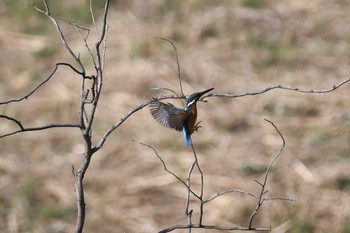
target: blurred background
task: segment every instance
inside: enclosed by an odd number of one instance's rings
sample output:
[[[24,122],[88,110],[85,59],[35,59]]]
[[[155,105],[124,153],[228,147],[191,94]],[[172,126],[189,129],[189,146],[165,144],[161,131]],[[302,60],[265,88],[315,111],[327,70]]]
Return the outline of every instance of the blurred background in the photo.
[[[278,84],[308,89],[328,89],[350,76],[350,2],[345,0],[287,0],[283,1],[271,0],[151,0],[147,1],[115,0],[110,5],[104,88],[94,125],[94,144],[98,141],[105,131],[135,106],[153,97],[170,93],[152,90],[155,86],[169,88],[179,93],[176,62],[172,45],[153,37],[163,37],[171,40],[177,45],[185,95],[215,86],[214,93],[242,93],[259,90]],[[205,177],[204,197],[209,198],[221,191],[235,188],[258,194],[260,186],[253,180],[262,180],[266,168],[281,146],[280,138],[272,126],[263,118],[273,121],[286,139],[286,148],[274,166],[268,181],[268,197],[292,198],[295,202],[267,201],[254,222],[254,226],[272,226],[272,232],[308,233],[315,232],[350,233],[350,136],[348,128],[350,123],[348,84],[329,94],[304,94],[277,89],[261,95],[229,99],[208,97],[208,102],[197,104],[202,128],[192,136]],[[152,145],[173,172],[184,178],[194,158],[186,147],[181,133],[165,128],[152,119],[146,107],[135,114],[112,134],[102,149],[94,155],[85,179],[87,214],[85,232],[154,232],[175,224],[186,223],[185,211],[186,189],[165,171],[153,151],[136,143],[132,139]],[[73,232],[76,220],[76,205],[72,166],[78,167],[82,161],[83,143],[79,129],[51,129],[44,131],[20,134],[0,140],[0,233],[43,232],[60,233]],[[0,101],[21,97],[30,91],[50,74],[57,62],[70,62],[77,67],[62,45],[50,20],[33,9],[27,0],[2,0],[0,4]],[[26,128],[54,123],[78,123],[79,78],[67,68],[60,68],[52,79],[27,100],[0,106],[1,113],[18,118]],[[205,206],[204,224],[229,226],[246,225],[256,203],[251,197],[234,193],[219,198]],[[66,19],[91,29],[89,43],[93,48],[97,36],[89,14],[89,0],[49,1],[53,15],[58,19]],[[94,69],[81,37],[74,27],[63,20],[59,20],[70,46],[81,58],[89,73]],[[1,135],[18,129],[16,125],[1,118],[0,129]],[[104,1],[92,1],[99,28]],[[193,178],[193,187],[198,190],[199,180],[197,171]],[[194,217],[198,216],[197,205],[193,200]],[[42,1],[34,1],[38,6],[42,6]],[[173,101],[178,106],[182,106],[180,101]],[[208,232],[201,229],[192,232]]]

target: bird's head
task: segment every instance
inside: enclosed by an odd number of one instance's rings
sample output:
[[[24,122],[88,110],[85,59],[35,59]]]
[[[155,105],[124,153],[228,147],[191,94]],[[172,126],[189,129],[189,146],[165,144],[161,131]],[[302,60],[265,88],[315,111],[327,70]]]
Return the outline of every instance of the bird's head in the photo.
[[[187,108],[191,106],[197,102],[201,97],[202,96],[207,93],[214,89],[215,88],[212,88],[205,90],[201,92],[197,92],[192,94],[187,98],[187,102],[186,107]]]

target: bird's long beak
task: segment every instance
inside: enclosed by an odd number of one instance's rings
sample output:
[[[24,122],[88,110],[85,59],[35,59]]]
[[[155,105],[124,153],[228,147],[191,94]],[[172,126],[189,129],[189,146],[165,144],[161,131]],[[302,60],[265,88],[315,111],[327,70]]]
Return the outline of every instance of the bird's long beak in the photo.
[[[212,88],[205,90],[201,92],[194,93],[188,97],[187,102],[187,107],[190,106],[198,101],[201,97],[202,96],[210,91],[214,89],[215,88]]]
[[[209,89],[208,89],[198,93],[199,94],[199,98],[200,97],[205,94],[209,92],[215,88],[211,88]]]

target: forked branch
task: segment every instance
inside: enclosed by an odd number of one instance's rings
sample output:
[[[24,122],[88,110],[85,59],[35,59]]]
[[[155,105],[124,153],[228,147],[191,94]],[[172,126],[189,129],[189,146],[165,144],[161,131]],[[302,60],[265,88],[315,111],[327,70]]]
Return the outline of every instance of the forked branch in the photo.
[[[60,26],[60,25],[55,18],[55,17],[52,16],[51,13],[47,0],[42,0],[43,3],[45,7],[45,9],[43,10],[36,6],[33,2],[31,3],[34,8],[39,12],[46,15],[52,22],[54,25],[65,48],[74,59],[79,66],[81,70],[81,73],[85,73],[85,68],[80,60],[79,56],[76,55],[71,48],[68,43]]]
[[[280,149],[273,159],[271,161],[266,171],[263,182],[261,184],[259,181],[255,181],[261,186],[260,194],[259,194],[256,207],[250,217],[248,224],[248,228],[251,229],[252,227],[253,221],[255,217],[259,212],[265,200],[266,200],[264,196],[267,192],[266,187],[271,168],[282,152],[285,147],[285,140],[282,134],[273,122],[267,119],[264,120],[268,122],[274,127],[274,128],[279,135],[282,141],[282,144]],[[285,200],[289,200],[287,199],[282,199]]]
[[[178,175],[170,170],[169,169],[164,161],[155,148],[145,143],[136,142],[151,149],[152,149],[154,153],[161,162],[165,171],[169,173],[184,185],[187,191],[186,198],[185,214],[187,218],[187,224],[179,225],[175,225],[164,229],[158,232],[161,233],[170,232],[179,229],[187,229],[189,233],[192,229],[196,228],[205,229],[213,229],[227,231],[250,231],[254,230],[265,231],[271,231],[270,227],[253,227],[253,221],[255,217],[259,212],[264,202],[268,200],[273,200],[292,201],[287,198],[265,198],[265,194],[268,192],[266,187],[271,169],[275,162],[281,154],[285,146],[285,139],[279,130],[271,120],[264,119],[272,125],[279,135],[282,141],[281,148],[271,161],[266,171],[264,178],[262,182],[257,181],[260,187],[259,195],[255,195],[249,192],[237,189],[232,189],[221,192],[206,200],[204,200],[204,174],[200,166],[196,152],[192,142],[192,149],[194,160],[191,164],[185,181]],[[229,193],[239,193],[248,195],[257,200],[257,204],[250,217],[247,226],[231,226],[233,227],[211,225],[203,224],[204,210],[204,205],[209,202],[213,201],[215,199]],[[191,187],[191,180],[194,169],[196,167],[200,175],[200,190],[198,195]],[[191,195],[197,199],[199,203],[199,207],[198,212],[199,212],[198,223],[194,223],[193,216],[193,209],[190,208]]]

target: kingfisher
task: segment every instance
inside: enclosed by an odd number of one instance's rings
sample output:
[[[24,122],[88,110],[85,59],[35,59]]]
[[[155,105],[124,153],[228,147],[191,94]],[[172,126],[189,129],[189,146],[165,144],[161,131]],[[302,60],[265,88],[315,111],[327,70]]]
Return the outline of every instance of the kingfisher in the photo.
[[[170,103],[165,103],[158,101],[160,100],[155,100],[150,103],[150,111],[155,120],[162,124],[164,126],[178,131],[182,131],[185,139],[187,148],[189,148],[191,144],[190,135],[199,129],[202,126],[199,126],[199,121],[196,125],[197,113],[197,109],[196,104],[199,99],[205,94],[209,92],[215,88],[211,88],[209,89],[191,94],[186,100],[186,105],[184,109],[178,108]]]

